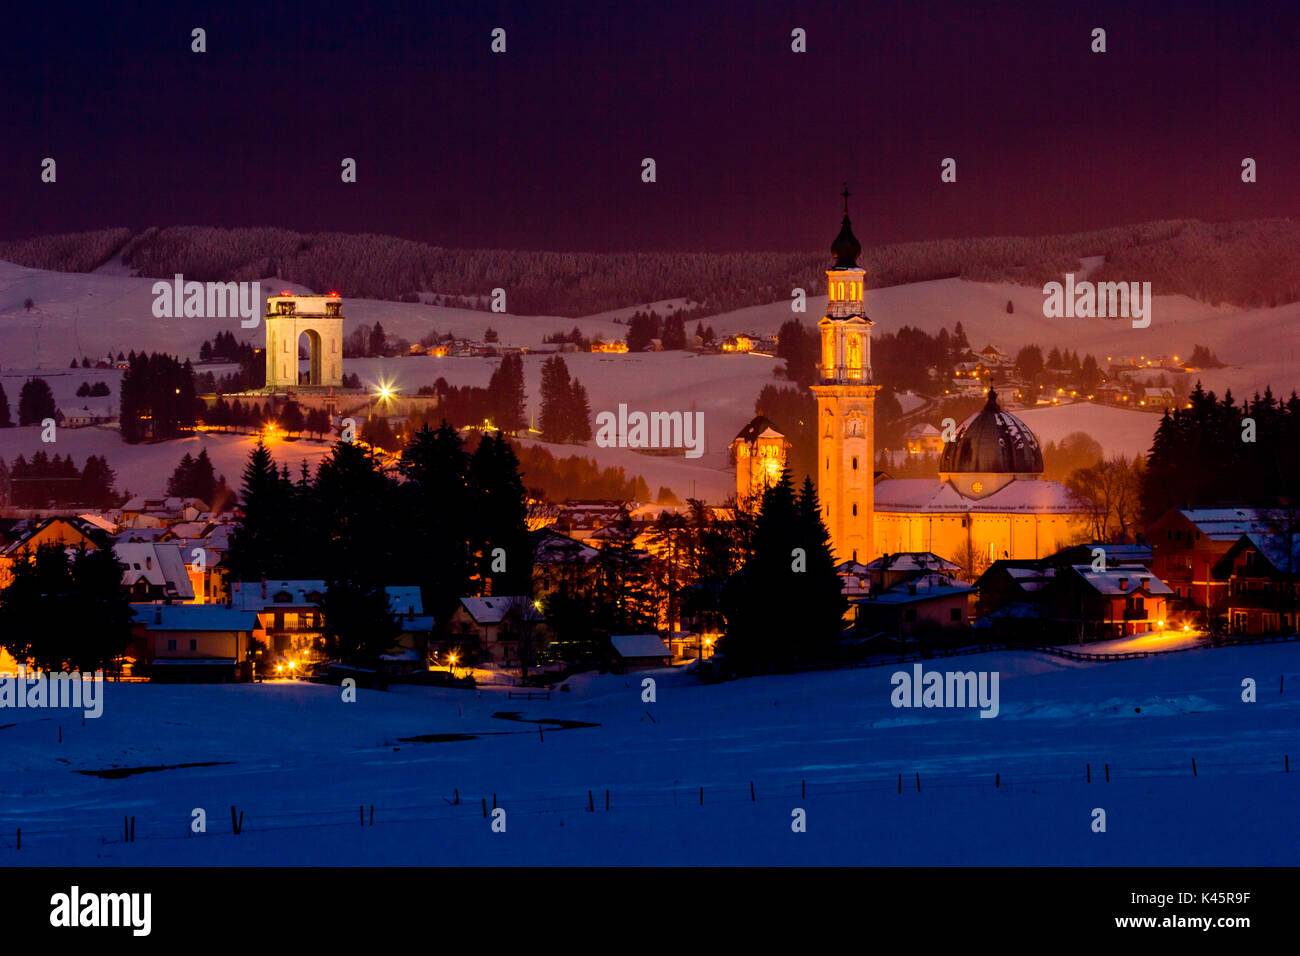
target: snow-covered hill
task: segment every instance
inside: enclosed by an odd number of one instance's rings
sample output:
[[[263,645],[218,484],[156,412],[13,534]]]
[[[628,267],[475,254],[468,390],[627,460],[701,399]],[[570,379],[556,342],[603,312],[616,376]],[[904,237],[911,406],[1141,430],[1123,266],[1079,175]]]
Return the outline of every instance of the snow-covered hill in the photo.
[[[990,342],[1009,352],[1029,342],[1106,356],[1189,354],[1194,344],[1206,345],[1231,367],[1199,374],[1209,388],[1231,387],[1239,397],[1269,384],[1282,395],[1300,383],[1294,360],[1300,304],[1265,310],[1218,309],[1180,296],[1156,297],[1151,328],[1135,329],[1125,320],[1043,318],[1041,291],[1021,286],[947,279],[869,291],[865,303],[879,333],[909,324],[932,332],[960,321],[976,349]],[[83,381],[107,380],[116,401],[116,374],[66,368],[71,358],[145,349],[197,357],[200,344],[222,330],[260,344],[260,329],[242,330],[237,320],[157,319],[152,314],[152,279],[137,278],[108,267],[90,275],[46,272],[0,262],[0,379],[13,406],[23,379],[38,370],[50,380],[62,408],[82,406],[71,393]],[[718,502],[735,486],[726,464],[728,443],[753,414],[753,403],[763,384],[786,384],[772,373],[784,363],[760,355],[700,355],[674,352],[632,355],[568,354],[566,364],[588,389],[593,412],[615,409],[704,412],[705,455],[697,460],[644,455],[630,449],[556,446],[556,454],[580,453],[645,477],[652,490],[664,484],[680,495],[694,494]],[[355,299],[345,301],[346,331],[380,322],[388,333],[414,341],[435,330],[478,339],[490,325],[505,344],[542,348],[545,335],[576,326],[588,335],[624,338],[629,313],[653,304],[661,314],[681,301],[632,304],[616,311],[579,319],[498,314],[413,303]],[[1080,429],[1093,435],[1109,452],[1145,453],[1158,417],[1090,404],[1031,410],[1024,415],[1044,443]],[[415,358],[347,360],[344,370],[358,373],[367,384],[391,383],[406,393],[443,377],[453,384],[486,385],[495,359],[419,357]],[[164,479],[161,458],[178,461],[185,449],[164,445],[145,451],[123,445],[111,431],[95,430],[78,437],[63,431],[58,450],[106,454],[126,485],[143,493],[159,493]],[[794,314],[786,301],[709,317],[707,321],[719,335],[740,331],[773,332]],[[0,433],[0,458],[39,450],[36,431]],[[529,414],[538,413],[542,356],[525,357]],[[249,442],[236,439],[216,450],[225,457],[219,465],[233,481]],[[800,318],[811,324],[825,307],[825,297],[813,297]],[[265,280],[262,291],[313,291],[278,280]]]

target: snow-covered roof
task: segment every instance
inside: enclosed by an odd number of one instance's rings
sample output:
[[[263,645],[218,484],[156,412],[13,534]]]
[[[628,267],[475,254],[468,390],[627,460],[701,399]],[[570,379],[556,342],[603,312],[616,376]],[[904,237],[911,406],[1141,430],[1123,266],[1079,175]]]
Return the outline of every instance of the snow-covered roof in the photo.
[[[404,615],[423,615],[423,607],[420,586],[386,586],[385,591],[389,599],[391,609],[395,614]]]
[[[1111,565],[1104,571],[1095,571],[1090,564],[1072,565],[1073,570],[1098,592],[1110,596],[1131,593],[1143,589],[1152,595],[1173,595],[1172,589],[1145,567],[1138,565]]]
[[[460,603],[477,623],[482,624],[499,623],[512,608],[522,608],[526,619],[534,621],[542,620],[542,616],[536,609],[531,599],[525,596],[494,596],[490,597],[461,597]]]
[[[196,631],[252,631],[259,625],[255,613],[221,605],[207,604],[183,604],[159,605],[137,605],[133,607],[136,622],[151,630]]]
[[[1287,573],[1293,573],[1300,570],[1300,532],[1293,534],[1282,533],[1272,534],[1253,533],[1246,536],[1250,542],[1276,570]]]
[[[891,554],[885,554],[869,563],[866,568],[870,570],[913,571],[935,571],[939,570],[954,571],[959,570],[960,566],[931,552],[902,552]]]
[[[874,604],[893,605],[902,605],[965,595],[975,592],[975,588],[964,584],[951,583],[924,587],[917,587],[914,593],[906,587],[898,587],[878,592],[871,596],[857,599],[853,602],[861,606],[870,606]]]
[[[316,602],[314,595],[323,595],[327,589],[325,580],[307,579],[303,580],[269,580],[265,582],[265,596],[263,596],[263,581],[232,582],[231,587],[231,605],[243,610],[260,611],[269,606],[313,606]],[[276,594],[287,594],[290,599],[286,601],[275,601]]]
[[[623,659],[670,657],[670,651],[662,639],[657,634],[639,634],[637,635],[613,635],[610,639],[615,650]]]
[[[539,534],[534,551],[534,563],[577,562],[588,563],[597,559],[600,551],[577,540],[547,528]]]
[[[101,529],[111,534],[117,534],[118,526],[103,515],[91,513],[78,514],[78,519]]]
[[[1229,508],[1205,508],[1201,509],[1181,509],[1179,513],[1190,522],[1204,535],[1214,540],[1232,541],[1244,534],[1275,532],[1285,528],[1289,519],[1287,511],[1279,509]]]
[[[965,497],[950,483],[932,479],[885,479],[875,485],[875,511],[880,512],[937,512],[944,513],[987,512],[1084,513],[1088,508],[1072,495],[1062,483],[1040,479],[1016,478],[994,493],[979,499]]]
[[[128,587],[133,586],[143,579],[151,586],[162,587],[170,595],[183,600],[193,598],[194,594],[189,581],[186,562],[179,548],[175,545],[146,542],[129,542],[114,544],[114,551],[119,561],[126,565],[121,582]]]

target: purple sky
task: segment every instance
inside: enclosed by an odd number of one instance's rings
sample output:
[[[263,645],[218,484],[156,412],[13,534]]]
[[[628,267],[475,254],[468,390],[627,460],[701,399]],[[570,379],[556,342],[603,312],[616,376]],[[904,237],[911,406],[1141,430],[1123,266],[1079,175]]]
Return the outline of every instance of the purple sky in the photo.
[[[0,238],[119,225],[271,225],[305,231],[381,232],[444,245],[597,250],[820,250],[834,237],[840,180],[849,179],[856,232],[864,243],[985,234],[1065,232],[1160,218],[1236,219],[1300,214],[1300,83],[1297,14],[1285,4],[1183,3],[571,3],[362,4],[321,1],[231,12],[222,4],[147,14],[113,5],[92,13],[45,3],[8,16],[0,109]],[[958,160],[958,183],[941,184],[938,164],[948,155]],[[1258,161],[1259,183],[1242,184],[1239,164],[1246,155]],[[341,158],[358,159],[358,183],[340,183]],[[489,53],[490,30],[507,29],[508,53]],[[38,181],[44,156],[58,160],[58,183]],[[207,54],[188,51],[194,26],[207,29]],[[790,52],[792,28],[807,30],[809,53]],[[1108,53],[1090,53],[1090,32],[1106,28]],[[658,182],[641,183],[641,159],[657,160]]]

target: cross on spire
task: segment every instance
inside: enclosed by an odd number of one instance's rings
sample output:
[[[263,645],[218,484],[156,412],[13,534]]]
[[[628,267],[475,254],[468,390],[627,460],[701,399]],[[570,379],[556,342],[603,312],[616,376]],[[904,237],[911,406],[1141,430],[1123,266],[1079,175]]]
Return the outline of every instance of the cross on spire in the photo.
[[[842,194],[844,201],[844,214],[848,215],[848,199],[851,194],[847,186],[847,182],[844,182]]]

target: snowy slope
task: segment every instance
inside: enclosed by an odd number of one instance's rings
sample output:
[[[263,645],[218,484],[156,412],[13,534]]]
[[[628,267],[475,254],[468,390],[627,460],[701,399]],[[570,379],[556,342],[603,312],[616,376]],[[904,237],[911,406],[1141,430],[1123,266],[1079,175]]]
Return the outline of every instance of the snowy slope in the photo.
[[[0,861],[9,864],[479,864],[686,863],[1295,865],[1300,844],[1300,773],[1283,773],[1283,754],[1295,756],[1300,699],[1277,691],[1279,674],[1291,685],[1300,671],[1300,643],[1191,652],[1113,664],[1079,664],[1029,653],[995,653],[929,661],[926,668],[999,671],[1001,715],[991,720],[959,709],[896,709],[890,704],[892,666],[753,679],[706,687],[682,672],[655,672],[657,701],[642,702],[642,676],[582,676],[548,701],[508,701],[501,690],[462,691],[416,688],[361,693],[356,703],[341,703],[337,688],[289,682],[236,686],[109,685],[103,717],[84,723],[68,711],[0,711],[7,770],[0,788]],[[226,763],[103,779],[75,771],[211,762]],[[507,833],[491,833],[480,799],[507,810]],[[137,843],[124,845],[116,834],[124,813],[137,816]],[[208,833],[188,836],[191,810],[207,810]],[[1259,680],[1259,702],[1241,703],[1242,678]],[[1090,832],[1091,812],[1099,806],[1109,814],[1106,834]],[[245,811],[244,834],[230,835],[229,805]],[[807,833],[790,832],[794,808],[808,811]],[[373,805],[376,825],[360,828],[357,807]],[[463,736],[422,743],[402,738],[439,734]],[[537,719],[597,724],[563,729]],[[24,828],[21,858],[13,843],[18,826]]]
[[[961,321],[975,348],[991,343],[1009,351],[1030,342],[1107,356],[1190,353],[1193,344],[1206,344],[1232,367],[1198,374],[1209,388],[1231,387],[1240,397],[1270,383],[1279,395],[1300,384],[1294,357],[1300,304],[1261,310],[1219,309],[1178,296],[1156,297],[1152,327],[1134,330],[1127,321],[1043,318],[1041,291],[1036,288],[948,279],[869,291],[865,303],[880,333],[908,324],[933,332]],[[247,341],[260,341],[260,329],[242,330],[236,320],[154,319],[152,282],[107,268],[90,275],[45,272],[0,262],[0,368],[9,372],[0,378],[13,405],[23,378],[33,369],[49,370],[61,406],[81,381],[106,378],[116,394],[116,381],[103,373],[66,369],[70,358],[145,347],[196,356],[200,344],[224,329]],[[557,454],[580,453],[645,477],[652,490],[666,484],[679,495],[693,494],[720,502],[735,486],[726,466],[726,446],[753,414],[753,403],[763,384],[787,384],[772,374],[782,362],[758,355],[697,356],[685,353],[618,355],[567,354],[565,363],[587,388],[594,413],[626,403],[630,410],[703,411],[706,437],[705,456],[695,460],[642,455],[629,449],[554,447]],[[505,315],[411,303],[347,300],[345,331],[379,321],[389,333],[414,341],[435,330],[478,339],[490,324],[505,344],[541,348],[544,335],[576,326],[589,335],[624,338],[626,317],[645,303],[582,319]],[[1087,431],[1110,452],[1147,452],[1159,416],[1101,406],[1077,405],[1018,412],[1045,443],[1077,430]],[[369,386],[388,381],[408,392],[444,376],[451,384],[486,384],[496,359],[422,358],[347,360],[344,370],[358,373]],[[786,301],[709,317],[718,335],[741,331],[773,332],[793,315]],[[154,466],[108,434],[100,451],[141,492],[159,493],[147,484]],[[525,357],[529,413],[535,416],[539,403],[541,356]],[[37,451],[34,439],[0,434],[0,458]],[[812,323],[825,307],[825,297],[812,297],[801,319]],[[310,291],[279,280],[266,280],[262,291]],[[683,300],[652,303],[662,313]],[[232,453],[227,476],[241,464]],[[31,313],[22,308],[28,296],[36,302]],[[1012,315],[1004,311],[1008,298],[1015,304]],[[78,459],[89,446],[76,444]]]

